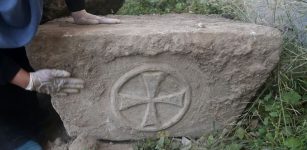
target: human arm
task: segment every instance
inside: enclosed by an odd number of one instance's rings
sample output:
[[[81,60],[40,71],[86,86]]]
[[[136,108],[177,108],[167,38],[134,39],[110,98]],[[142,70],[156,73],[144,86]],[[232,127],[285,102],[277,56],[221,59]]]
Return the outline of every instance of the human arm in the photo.
[[[72,13],[71,14],[73,18],[75,23],[81,25],[86,25],[103,24],[115,24],[120,23],[120,20],[116,19],[99,16],[88,13],[85,9],[85,0],[65,0],[66,3],[68,8]]]
[[[20,69],[13,78],[10,82],[10,83],[18,86],[24,89],[26,89],[27,85],[28,86],[30,78],[30,73],[26,71],[25,70],[20,68]]]
[[[5,85],[11,82],[11,81],[13,82],[17,85],[21,87],[23,86],[21,85],[25,83],[20,83],[23,82],[21,78],[19,78],[20,76],[27,76],[23,73],[25,72],[20,72],[20,75],[19,72],[21,69],[21,67],[11,59],[7,56],[4,54],[0,53],[0,85]],[[19,77],[15,79],[13,78],[18,74],[17,77]]]
[[[36,91],[40,93],[50,94],[54,94],[66,96],[66,95],[71,94],[79,93],[79,90],[83,88],[84,86],[84,81],[80,79],[70,77],[70,73],[66,71],[62,70],[49,69],[45,69],[34,72],[30,72],[30,73],[22,69],[20,69],[13,78],[10,82],[11,83],[27,90],[34,91]]]
[[[43,69],[35,72],[31,72],[30,75],[29,82],[25,90],[36,91],[40,93],[50,94],[65,95],[79,93],[80,89],[84,88],[84,81],[80,79],[76,78],[72,78],[70,73],[64,70],[50,69]]]
[[[28,72],[23,69],[17,64],[9,57],[4,54],[0,53],[0,85],[5,85],[9,83],[13,84],[27,90],[34,91],[41,93],[49,94],[64,95],[72,94],[77,93],[82,89],[84,85],[84,81],[80,79],[70,77],[70,73],[66,71],[62,70],[48,69],[39,70],[35,72]]]

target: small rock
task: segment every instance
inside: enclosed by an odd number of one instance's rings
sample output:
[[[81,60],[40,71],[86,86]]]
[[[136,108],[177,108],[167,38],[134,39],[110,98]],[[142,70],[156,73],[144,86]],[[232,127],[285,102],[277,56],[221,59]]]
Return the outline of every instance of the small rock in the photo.
[[[61,138],[57,138],[54,142],[55,145],[58,146],[62,145],[63,143]]]
[[[97,139],[93,137],[83,133],[84,134],[79,135],[73,142],[69,147],[69,150],[98,150],[98,143]]]
[[[187,150],[191,149],[192,145],[192,144],[191,140],[187,139],[186,137],[182,137],[181,144],[182,142],[183,148],[182,146],[181,150]]]
[[[259,123],[260,122],[256,119],[253,119],[251,122],[250,127],[253,129],[257,128],[257,127]]]
[[[67,143],[63,143],[61,140],[60,142],[56,140],[53,142],[48,141],[50,142],[48,142],[46,147],[44,148],[47,150],[68,150],[68,144]]]
[[[200,28],[205,28],[206,27],[203,23],[199,23],[196,25]]]

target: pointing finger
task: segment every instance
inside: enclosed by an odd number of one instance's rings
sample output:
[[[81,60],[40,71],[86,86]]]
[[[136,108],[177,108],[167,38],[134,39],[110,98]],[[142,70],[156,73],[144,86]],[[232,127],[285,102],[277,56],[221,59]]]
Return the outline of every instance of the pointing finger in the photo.
[[[56,78],[65,77],[70,77],[71,74],[68,72],[64,70],[51,69],[53,70],[49,70],[51,71],[51,75]]]
[[[72,94],[76,94],[80,92],[78,89],[71,89],[67,88],[69,89],[63,89],[62,88],[61,93],[63,92],[64,93]]]

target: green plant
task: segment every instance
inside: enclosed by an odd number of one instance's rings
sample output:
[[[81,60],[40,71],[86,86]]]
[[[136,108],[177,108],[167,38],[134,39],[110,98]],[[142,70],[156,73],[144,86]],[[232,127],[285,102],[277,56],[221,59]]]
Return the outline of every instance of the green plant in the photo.
[[[185,13],[208,14],[221,14],[229,18],[236,18],[236,16],[242,16],[238,14],[243,12],[242,11],[244,10],[237,11],[239,7],[234,4],[236,3],[233,3],[227,0],[127,0],[125,4],[120,10],[117,14],[126,15],[131,15],[150,14],[154,14],[177,13]]]
[[[198,147],[205,147],[208,149],[228,149],[231,147],[241,149],[281,149],[302,150],[307,149],[307,68],[307,48],[298,43],[285,39],[281,56],[281,62],[258,94],[254,101],[249,106],[231,131],[227,131],[226,134],[222,132],[218,132],[204,137],[194,144]]]
[[[179,139],[174,138],[170,138],[167,133],[163,132],[160,132],[157,137],[157,141],[156,139],[147,139],[140,141],[136,142],[138,143],[134,145],[134,149],[137,150],[180,150],[181,146],[182,147],[184,146],[181,144]]]

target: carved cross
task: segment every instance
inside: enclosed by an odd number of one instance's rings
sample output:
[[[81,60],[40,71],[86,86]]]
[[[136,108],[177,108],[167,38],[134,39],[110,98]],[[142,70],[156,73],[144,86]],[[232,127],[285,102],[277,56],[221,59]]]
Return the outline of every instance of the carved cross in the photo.
[[[177,107],[183,107],[184,95],[186,91],[182,90],[178,92],[163,96],[158,96],[159,94],[159,89],[160,83],[164,80],[167,75],[166,73],[160,72],[154,72],[150,73],[146,72],[148,73],[142,73],[141,75],[143,79],[146,88],[147,96],[145,97],[141,97],[133,95],[121,94],[119,94],[120,107],[120,111],[126,110],[130,108],[134,107],[138,105],[147,105],[146,111],[142,121],[142,127],[153,126],[158,126],[162,124],[159,120],[157,113],[156,104],[159,103],[176,106]]]

